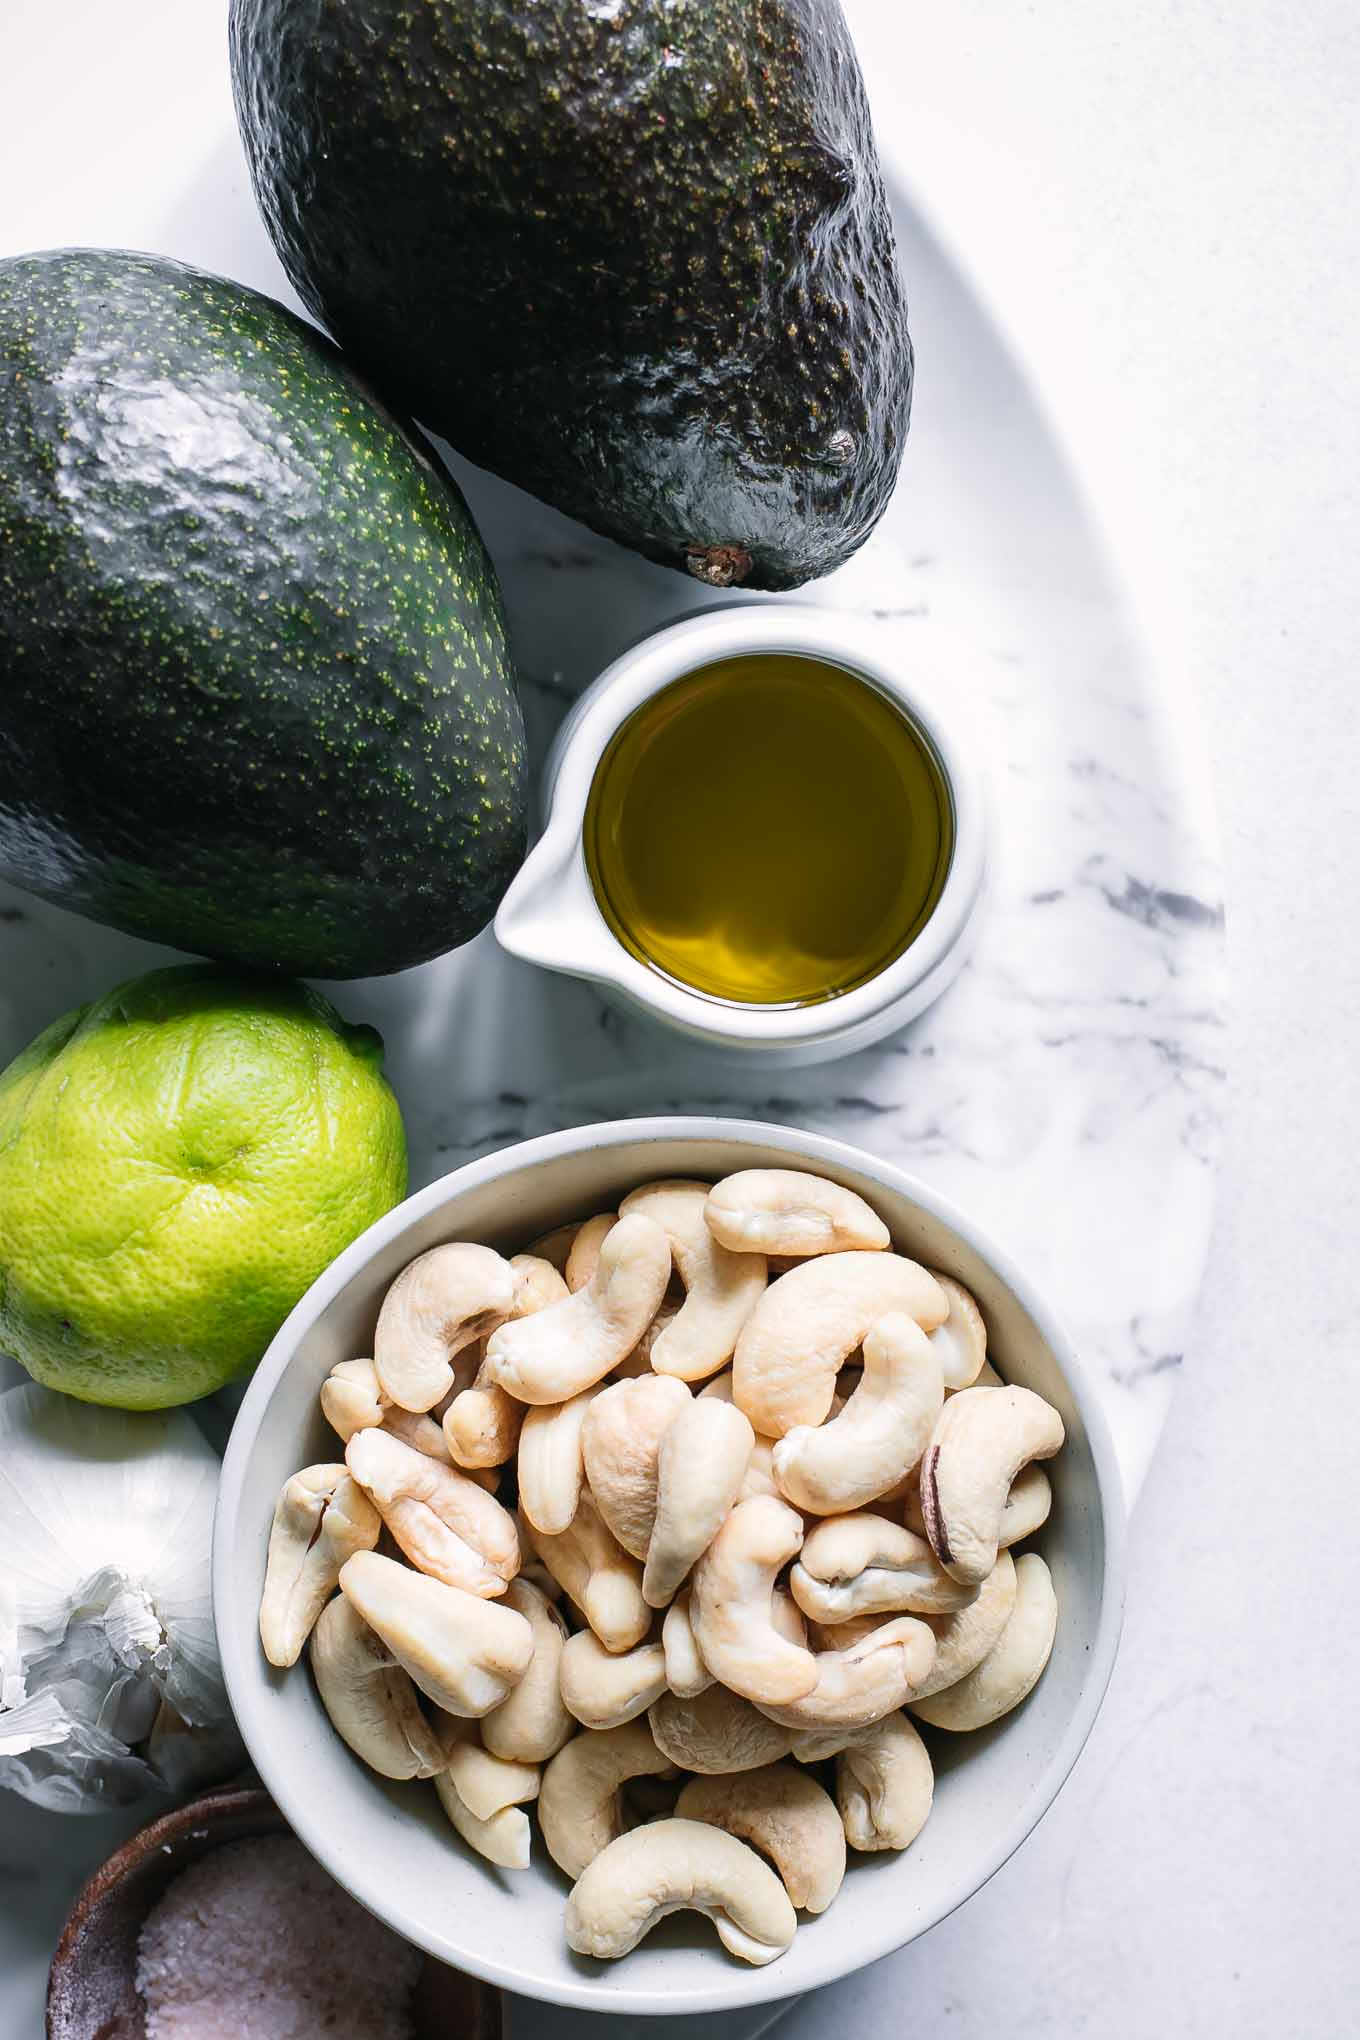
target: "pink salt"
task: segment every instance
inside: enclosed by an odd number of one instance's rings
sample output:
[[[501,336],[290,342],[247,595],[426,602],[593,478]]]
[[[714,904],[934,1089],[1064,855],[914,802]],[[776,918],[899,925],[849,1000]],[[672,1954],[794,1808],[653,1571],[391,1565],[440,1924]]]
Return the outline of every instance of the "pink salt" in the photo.
[[[136,1983],[145,2002],[147,2040],[339,2040],[413,2040],[411,2001],[421,1962],[419,1954],[345,1894],[292,1837],[271,1837],[223,1845],[178,1876],[148,1915],[139,1940]]]

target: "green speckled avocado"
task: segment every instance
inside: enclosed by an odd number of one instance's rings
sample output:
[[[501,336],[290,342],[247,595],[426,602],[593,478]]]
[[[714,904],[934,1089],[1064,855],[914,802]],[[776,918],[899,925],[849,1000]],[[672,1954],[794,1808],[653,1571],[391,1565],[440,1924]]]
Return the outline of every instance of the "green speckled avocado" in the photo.
[[[384,973],[423,961],[467,939],[489,919],[523,852],[526,753],[496,577],[459,491],[422,441],[383,408],[322,336],[266,297],[170,261],[133,253],[68,249],[0,262],[0,874],[46,898],[115,927],[235,962],[327,978]]]
[[[275,244],[299,293],[379,386],[475,460],[618,540],[709,584],[788,589],[843,563],[873,530],[895,483],[911,410],[912,355],[891,227],[862,81],[839,0],[231,0],[231,53],[238,114],[258,199]]]

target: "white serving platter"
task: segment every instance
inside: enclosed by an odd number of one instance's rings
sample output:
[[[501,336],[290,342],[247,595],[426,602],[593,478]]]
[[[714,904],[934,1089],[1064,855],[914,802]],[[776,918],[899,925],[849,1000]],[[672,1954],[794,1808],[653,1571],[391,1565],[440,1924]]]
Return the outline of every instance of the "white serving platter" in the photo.
[[[1100,1373],[1130,1499],[1144,1475],[1169,1404],[1208,1243],[1223,1087],[1222,916],[1209,804],[1180,711],[1169,706],[1149,639],[1046,402],[1020,369],[1014,349],[897,181],[897,218],[919,356],[916,413],[901,486],[886,521],[856,562],[806,595],[875,618],[911,659],[928,659],[935,626],[972,645],[979,682],[970,708],[991,766],[997,832],[991,891],[971,964],[944,998],[904,1035],[843,1062],[779,1077],[736,1069],[622,1016],[583,984],[537,973],[499,953],[490,935],[422,971],[333,991],[347,1014],[379,1024],[411,1131],[412,1187],[520,1136],[623,1114],[726,1113],[837,1134],[916,1172],[979,1219],[1044,1289]],[[0,253],[81,241],[171,253],[289,298],[249,194],[230,109],[220,11],[147,0],[130,28],[89,11],[87,61],[53,139],[44,78],[69,75],[70,18],[50,8],[7,23],[0,119]],[[573,697],[624,644],[703,601],[694,585],[614,548],[485,475],[458,467],[505,584],[537,755]],[[37,2040],[47,1960],[74,1889],[135,1820],[61,1821],[6,1799],[0,1824],[0,2031]],[[0,1067],[57,1013],[170,956],[0,887]],[[574,2040],[578,2015],[517,2002],[515,2040]],[[778,2010],[706,2018],[713,2040],[752,2040]]]

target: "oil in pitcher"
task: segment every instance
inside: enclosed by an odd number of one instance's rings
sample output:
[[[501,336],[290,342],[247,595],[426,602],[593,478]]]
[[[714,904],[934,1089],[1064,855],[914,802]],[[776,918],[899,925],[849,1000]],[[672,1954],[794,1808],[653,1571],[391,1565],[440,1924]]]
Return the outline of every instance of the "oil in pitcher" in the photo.
[[[635,957],[682,986],[721,1001],[772,1007],[802,1006],[833,998],[875,977],[910,945],[937,905],[950,866],[954,817],[948,785],[933,748],[915,724],[871,684],[819,659],[781,653],[733,657],[697,670],[651,698],[618,730],[597,767],[585,816],[584,852],[595,897],[613,933]]]

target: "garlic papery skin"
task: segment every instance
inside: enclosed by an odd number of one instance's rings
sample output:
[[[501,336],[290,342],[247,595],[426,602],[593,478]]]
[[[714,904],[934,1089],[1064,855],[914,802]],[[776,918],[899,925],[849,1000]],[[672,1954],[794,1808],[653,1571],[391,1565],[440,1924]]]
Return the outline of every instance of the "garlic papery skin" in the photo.
[[[155,1790],[181,1792],[229,1774],[244,1761],[223,1686],[212,1618],[210,1578],[211,1533],[219,1470],[218,1458],[186,1412],[132,1413],[86,1405],[30,1383],[0,1395],[0,1784],[54,1811],[91,1812],[135,1801]]]

